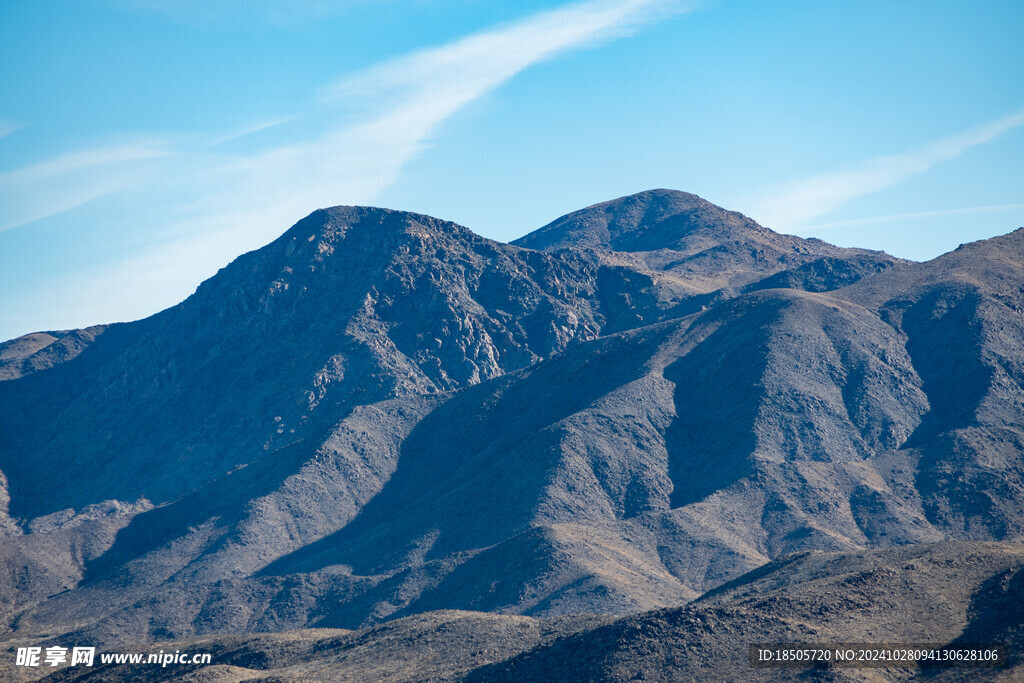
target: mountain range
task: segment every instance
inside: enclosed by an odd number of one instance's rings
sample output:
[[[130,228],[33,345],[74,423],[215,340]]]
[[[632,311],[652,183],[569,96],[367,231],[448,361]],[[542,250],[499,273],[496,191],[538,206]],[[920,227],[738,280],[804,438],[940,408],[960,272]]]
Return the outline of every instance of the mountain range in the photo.
[[[556,669],[574,647],[596,652],[572,670],[583,677],[628,677],[647,666],[694,676],[665,646],[644,665],[633,627],[666,643],[694,640],[694,620],[712,612],[738,643],[753,632],[784,633],[763,623],[765,601],[782,590],[794,621],[808,585],[836,599],[804,617],[811,635],[837,632],[838,581],[877,564],[899,575],[913,558],[983,557],[978,568],[927,574],[931,591],[952,580],[951,610],[930,635],[944,642],[994,626],[980,619],[993,582],[1016,586],[1024,519],[1024,230],[962,247],[925,264],[778,233],[688,193],[657,189],[582,209],[507,245],[487,240],[458,225],[422,215],[361,206],[317,210],[267,246],[237,258],[180,304],[141,321],[27,335],[0,345],[0,634],[9,645],[84,641],[102,646],[319,630],[333,638],[445,624],[506,635],[520,626],[535,636],[435,674],[499,676]],[[1002,625],[1002,638],[1017,643],[1021,625]]]

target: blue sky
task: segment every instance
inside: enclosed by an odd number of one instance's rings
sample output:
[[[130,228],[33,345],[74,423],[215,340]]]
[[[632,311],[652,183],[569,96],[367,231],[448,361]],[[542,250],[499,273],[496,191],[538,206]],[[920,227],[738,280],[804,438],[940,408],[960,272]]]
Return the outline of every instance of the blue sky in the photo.
[[[574,3],[521,0],[9,0],[0,4],[0,340],[34,331],[140,318],[172,305],[237,255],[265,244],[315,208],[338,204],[368,204],[418,211],[459,222],[488,237],[509,241],[573,209],[660,186],[691,191],[778,230],[924,260],[968,242],[1024,226],[1024,61],[1020,55],[1024,2],[972,2],[589,0]]]

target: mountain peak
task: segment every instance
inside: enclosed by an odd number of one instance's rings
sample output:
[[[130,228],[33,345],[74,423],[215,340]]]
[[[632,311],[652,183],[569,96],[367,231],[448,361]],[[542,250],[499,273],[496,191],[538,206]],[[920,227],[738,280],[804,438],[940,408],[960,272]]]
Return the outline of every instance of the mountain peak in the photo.
[[[469,229],[454,223],[422,214],[369,206],[358,206],[340,205],[315,211],[297,223],[279,239],[284,242],[305,239],[312,243],[319,237],[334,241],[352,236],[356,233],[367,233],[362,237],[385,242],[396,239],[403,241],[409,237],[424,237],[428,235],[436,237],[448,236],[469,237],[475,235]]]
[[[376,207],[340,205],[316,210],[300,220],[269,245],[242,255],[199,286],[197,292],[207,297],[230,297],[232,292],[252,286],[263,287],[272,281],[271,287],[288,286],[285,281],[295,279],[293,273],[331,273],[343,279],[351,279],[354,270],[384,268],[396,258],[414,259],[453,249],[461,251],[487,241],[461,225],[422,214]]]
[[[549,251],[569,247],[580,247],[632,252],[662,249],[679,249],[688,236],[699,233],[714,237],[716,241],[735,239],[741,235],[767,235],[773,233],[740,213],[726,210],[694,194],[668,189],[653,189],[591,206],[568,214],[512,243],[517,246]]]

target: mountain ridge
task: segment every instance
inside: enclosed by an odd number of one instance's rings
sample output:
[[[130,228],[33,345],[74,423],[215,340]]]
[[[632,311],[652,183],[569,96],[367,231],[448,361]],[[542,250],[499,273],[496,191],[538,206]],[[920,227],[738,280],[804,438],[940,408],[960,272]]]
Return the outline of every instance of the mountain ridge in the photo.
[[[338,207],[313,212],[265,248],[240,256],[180,304],[143,321],[107,326],[74,354],[25,367],[24,360],[60,342],[26,338],[18,357],[26,374],[0,382],[0,469],[8,497],[0,583],[13,598],[2,606],[6,638],[65,632],[103,644],[321,626],[355,628],[442,608],[540,616],[592,613],[624,614],[684,603],[781,555],[808,550],[846,551],[953,539],[1018,541],[1024,533],[1024,419],[1021,232],[923,264],[779,234],[686,193],[651,191],[574,212],[506,246],[453,223],[384,208]],[[723,222],[736,229],[712,239]]]

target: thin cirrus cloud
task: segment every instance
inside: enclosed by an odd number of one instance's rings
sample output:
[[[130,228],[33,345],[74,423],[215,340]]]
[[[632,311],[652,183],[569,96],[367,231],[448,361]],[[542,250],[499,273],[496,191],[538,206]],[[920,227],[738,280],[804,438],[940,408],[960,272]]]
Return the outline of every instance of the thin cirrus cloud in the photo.
[[[764,224],[777,229],[810,229],[808,223],[841,207],[853,199],[886,189],[912,177],[928,171],[940,163],[953,159],[1024,124],[1024,108],[1000,119],[991,121],[956,135],[939,140],[907,153],[875,158],[854,169],[827,174],[771,188],[749,206],[748,213]]]
[[[448,117],[463,106],[504,82],[531,65],[551,58],[565,51],[628,35],[644,25],[672,14],[692,10],[695,5],[669,0],[592,0],[537,14],[525,20],[473,35],[440,48],[424,50],[371,68],[355,76],[342,79],[323,90],[320,98],[327,103],[363,97],[387,101],[398,118],[385,117],[375,125],[393,126],[407,124],[410,117],[425,123],[415,128],[420,132],[429,131],[430,124]],[[414,118],[404,114],[410,107],[415,111]]]
[[[23,127],[23,124],[8,120],[0,119],[0,138],[5,137]]]
[[[298,115],[291,115],[261,121],[235,129],[215,139],[209,143],[209,147],[213,147],[244,138],[252,134],[280,126],[298,119]]]
[[[367,203],[398,179],[402,167],[429,145],[443,123],[457,112],[531,66],[563,54],[631,35],[647,24],[693,9],[696,5],[678,0],[588,0],[551,9],[432,48],[416,51],[343,78],[321,89],[311,110],[219,135],[152,136],[147,140],[77,152],[0,175],[0,230],[19,227],[90,202],[107,201],[117,206],[116,219],[138,226],[150,235],[149,242],[101,269],[83,266],[80,277],[63,276],[28,293],[22,302],[24,309],[44,310],[54,320],[29,324],[18,332],[140,317],[182,300],[204,278],[242,251],[262,245],[296,219],[318,207],[343,203]],[[307,139],[239,153],[226,143],[278,125],[292,134],[307,130]]]
[[[123,141],[103,147],[68,153],[54,158],[0,174],[0,196],[3,200],[3,206],[0,210],[0,232],[76,208],[88,202],[111,193],[129,188],[143,180],[140,170],[146,162],[173,155],[164,138],[147,137]]]
[[[821,223],[805,227],[803,231],[815,231],[846,227],[852,227],[900,221],[917,220],[962,215],[969,215],[985,213],[994,213],[1024,209],[1024,203],[992,205],[979,206],[886,215]]]

